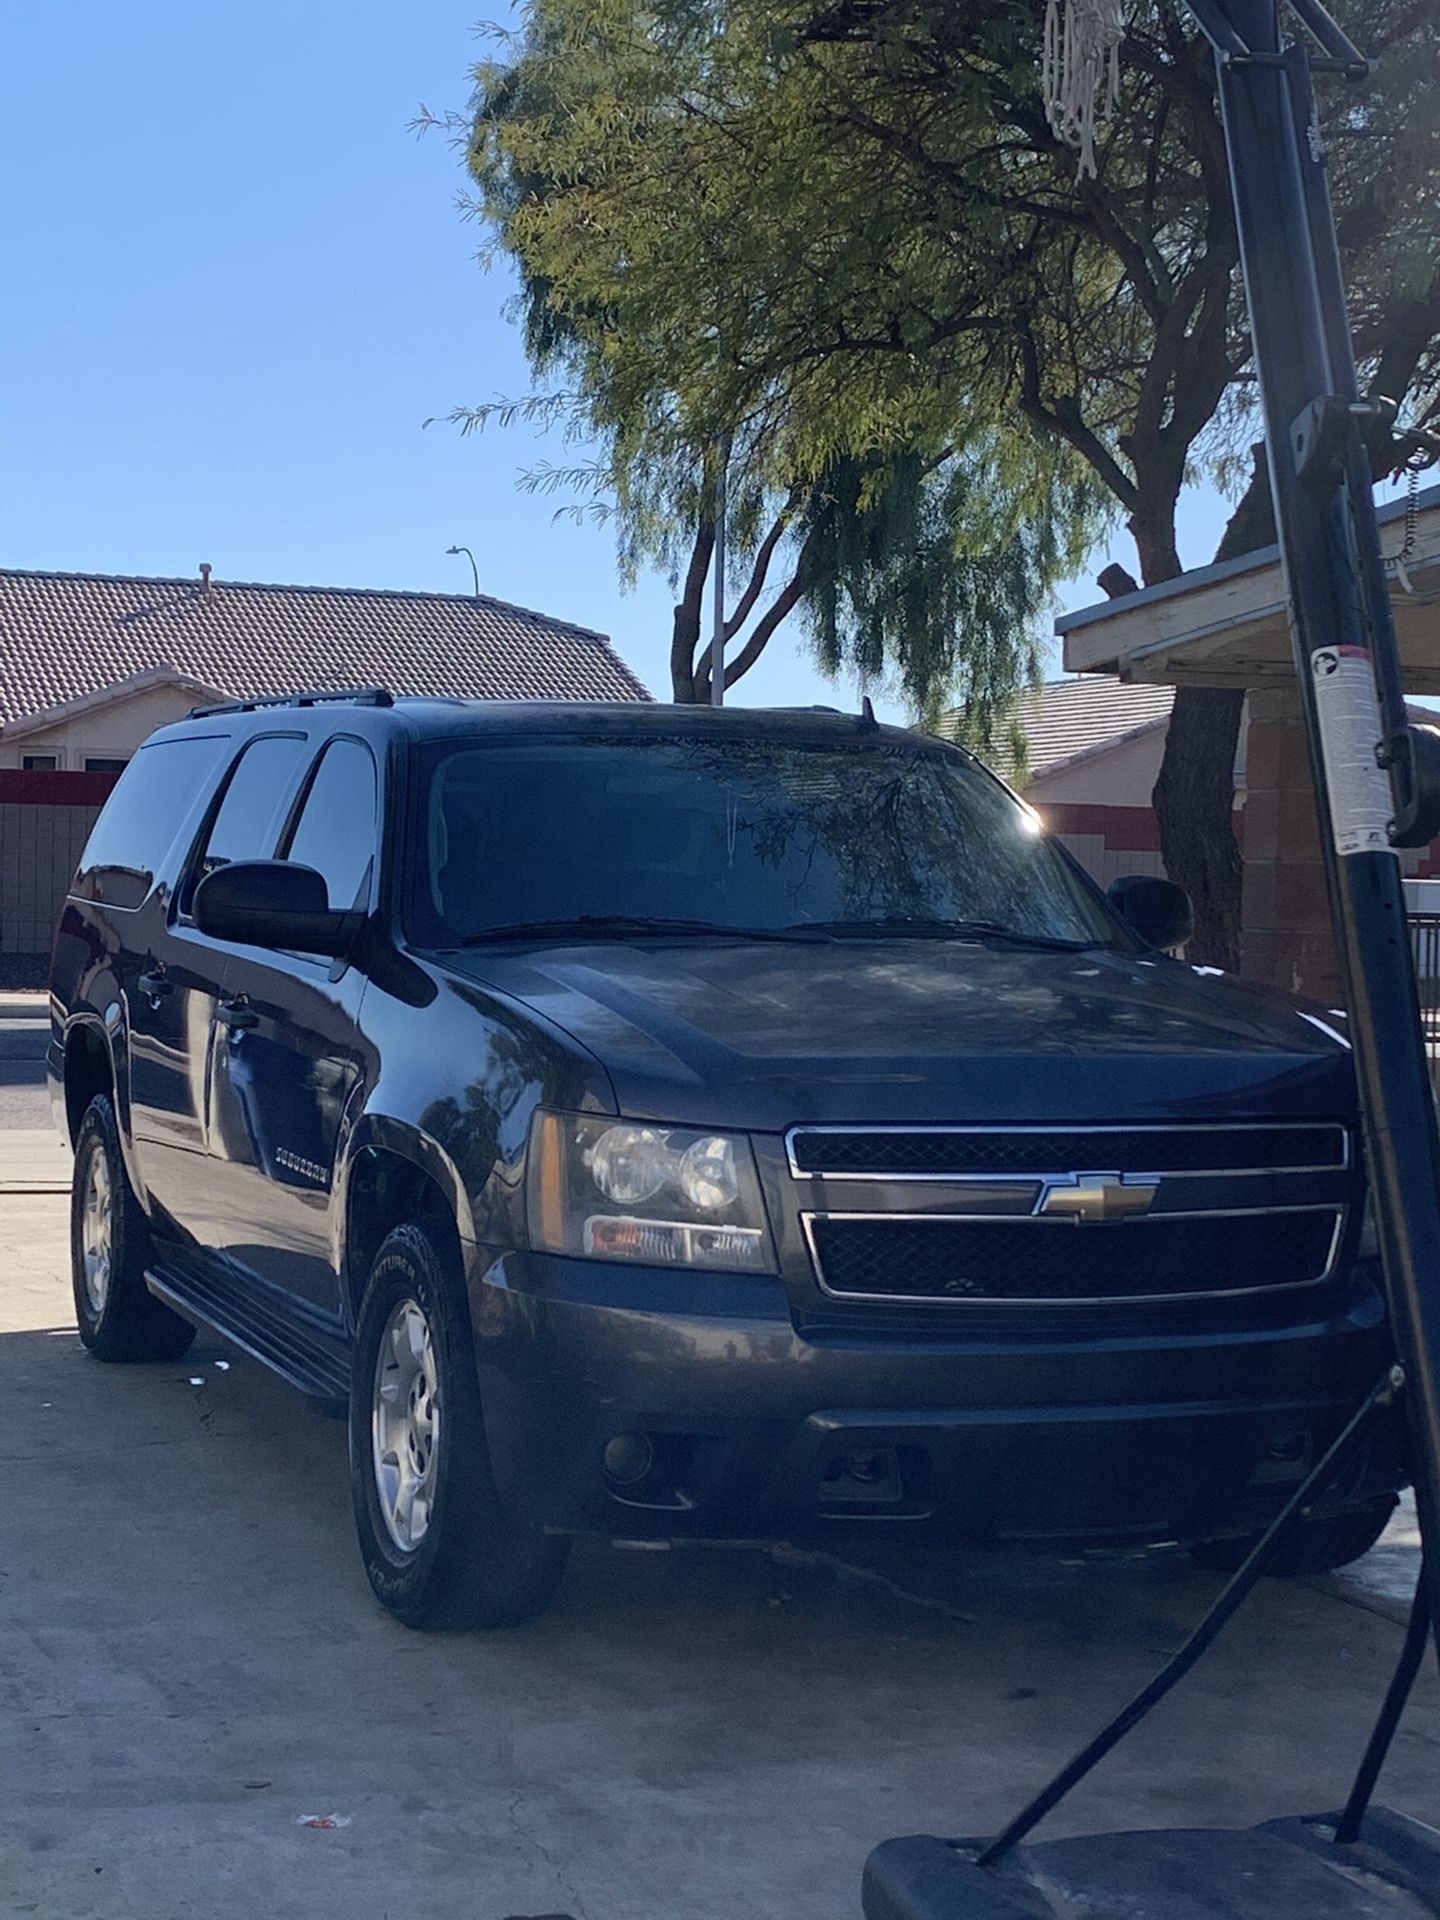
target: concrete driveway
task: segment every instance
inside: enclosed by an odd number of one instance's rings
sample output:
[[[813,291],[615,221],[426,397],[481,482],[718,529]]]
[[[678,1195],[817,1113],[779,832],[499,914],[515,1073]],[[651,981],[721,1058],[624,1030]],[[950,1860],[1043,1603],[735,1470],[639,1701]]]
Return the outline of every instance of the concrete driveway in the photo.
[[[874,1842],[897,1831],[988,1832],[1156,1667],[1215,1589],[1182,1558],[1083,1566],[975,1553],[851,1569],[748,1549],[636,1554],[583,1544],[555,1610],[532,1628],[494,1636],[412,1636],[372,1604],[352,1541],[343,1434],[260,1369],[206,1340],[177,1366],[106,1368],[82,1353],[69,1312],[62,1198],[48,1193],[0,1192],[0,1387],[0,1914],[63,1920],[305,1915],[317,1920],[503,1920],[512,1915],[585,1920],[857,1920],[860,1864]],[[1415,1559],[1402,1531],[1378,1599],[1366,1583],[1266,1584],[1199,1671],[1057,1816],[1049,1831],[1190,1821],[1235,1824],[1338,1803],[1400,1643],[1391,1614]],[[1384,1781],[1390,1803],[1433,1820],[1440,1802],[1440,1712],[1428,1670]]]

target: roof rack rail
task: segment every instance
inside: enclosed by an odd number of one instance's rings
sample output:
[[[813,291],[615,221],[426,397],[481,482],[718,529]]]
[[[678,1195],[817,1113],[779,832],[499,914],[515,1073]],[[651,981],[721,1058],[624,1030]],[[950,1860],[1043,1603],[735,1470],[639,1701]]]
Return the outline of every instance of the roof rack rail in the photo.
[[[394,705],[394,696],[387,688],[376,686],[329,690],[306,690],[287,695],[262,696],[194,707],[190,711],[189,718],[199,718],[279,707],[306,707],[331,702],[345,702],[387,709]]]

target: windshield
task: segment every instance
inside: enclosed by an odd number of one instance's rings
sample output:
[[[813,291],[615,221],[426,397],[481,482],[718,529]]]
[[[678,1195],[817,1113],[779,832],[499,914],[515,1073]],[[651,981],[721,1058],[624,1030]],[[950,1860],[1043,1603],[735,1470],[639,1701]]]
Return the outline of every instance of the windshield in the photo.
[[[451,741],[424,748],[410,935],[420,946],[447,947],[503,932],[600,934],[605,923],[670,922],[677,933],[828,931],[835,937],[881,937],[912,932],[943,936],[956,923],[1053,942],[1129,945],[1102,901],[1001,785],[948,749],[861,738],[852,745],[770,739],[576,736],[485,744]]]

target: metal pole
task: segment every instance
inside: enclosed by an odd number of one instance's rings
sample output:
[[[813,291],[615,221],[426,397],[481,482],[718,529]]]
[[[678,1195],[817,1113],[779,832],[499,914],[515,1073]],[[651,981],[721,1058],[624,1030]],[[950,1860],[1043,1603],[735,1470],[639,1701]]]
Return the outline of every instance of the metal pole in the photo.
[[[712,643],[710,653],[711,704],[716,707],[723,706],[724,700],[726,527],[727,509],[727,476],[729,445],[727,440],[720,448],[716,488],[715,516]]]
[[[456,556],[463,554],[469,559],[472,570],[473,588],[473,597],[478,599],[480,592],[479,585],[478,566],[472,551],[467,546],[453,545],[446,549],[447,556]]]
[[[1246,45],[1249,55],[1218,45],[1216,61],[1254,351],[1264,409],[1276,520],[1289,597],[1293,652],[1310,747],[1334,926],[1350,1022],[1368,1170],[1377,1201],[1381,1249],[1396,1345],[1408,1381],[1402,1397],[1423,1536],[1430,1546],[1423,1565],[1432,1620],[1440,1622],[1440,1233],[1440,1146],[1421,1030],[1397,854],[1386,837],[1393,798],[1375,757],[1384,732],[1376,677],[1391,707],[1399,681],[1387,595],[1374,592],[1380,564],[1373,510],[1355,496],[1363,453],[1357,419],[1344,411],[1359,400],[1348,340],[1340,347],[1334,313],[1339,281],[1333,226],[1316,216],[1316,184],[1307,185],[1303,169],[1321,167],[1305,55],[1282,56],[1277,0],[1223,0],[1223,25]],[[1296,429],[1327,398],[1343,404],[1335,469],[1295,443]],[[1217,10],[1204,0],[1194,10],[1209,33]]]

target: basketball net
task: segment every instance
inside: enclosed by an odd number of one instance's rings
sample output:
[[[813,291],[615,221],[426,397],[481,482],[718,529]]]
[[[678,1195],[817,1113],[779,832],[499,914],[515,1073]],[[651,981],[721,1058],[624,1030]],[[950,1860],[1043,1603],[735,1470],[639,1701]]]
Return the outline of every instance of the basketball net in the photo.
[[[1096,176],[1095,143],[1097,120],[1109,118],[1120,94],[1119,47],[1124,31],[1123,0],[1047,0],[1042,63],[1042,87],[1048,122],[1056,137],[1078,150],[1078,176]]]

